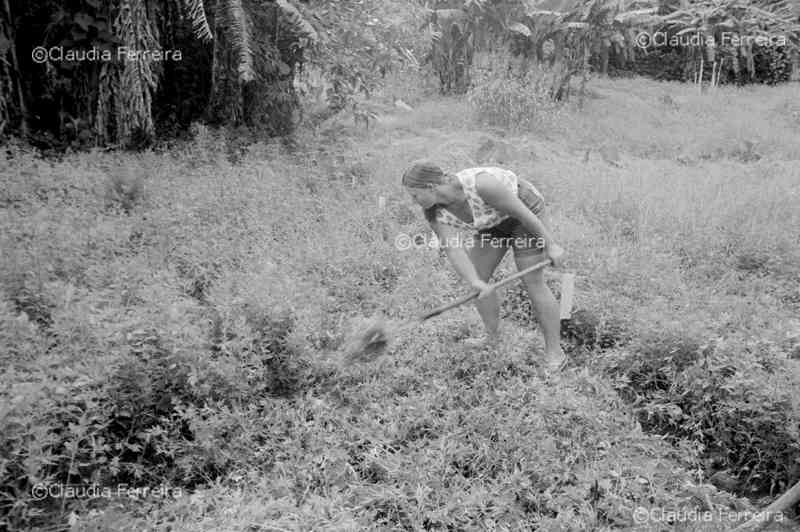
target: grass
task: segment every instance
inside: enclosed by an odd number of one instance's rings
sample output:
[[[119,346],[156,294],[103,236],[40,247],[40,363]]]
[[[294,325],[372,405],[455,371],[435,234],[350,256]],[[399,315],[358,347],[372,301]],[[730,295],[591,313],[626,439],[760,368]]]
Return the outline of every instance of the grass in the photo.
[[[4,480],[14,477],[18,490],[3,490],[8,517],[38,527],[75,509],[78,530],[355,530],[420,529],[661,530],[659,523],[635,523],[636,506],[672,509],[752,507],[752,503],[712,487],[707,479],[715,468],[707,446],[684,430],[689,421],[677,421],[669,439],[662,437],[682,383],[697,383],[672,367],[671,388],[631,384],[619,361],[638,361],[663,343],[662,354],[691,339],[723,356],[736,375],[721,386],[758,387],[763,404],[794,398],[784,409],[791,423],[798,422],[798,373],[800,249],[797,167],[800,139],[792,87],[724,88],[700,95],[690,86],[635,80],[593,80],[582,112],[568,105],[553,119],[506,131],[478,124],[467,101],[399,91],[416,109],[386,113],[366,132],[343,117],[300,135],[294,151],[275,141],[250,146],[235,165],[208,129],[197,142],[163,153],[118,156],[97,152],[44,162],[25,150],[10,146],[0,199],[0,331],[3,371]],[[535,331],[508,318],[501,356],[465,347],[458,341],[480,326],[474,310],[458,308],[407,333],[373,364],[337,366],[347,335],[376,312],[404,320],[464,292],[442,254],[433,249],[396,250],[395,235],[428,232],[421,215],[398,186],[401,169],[411,160],[430,156],[450,169],[479,164],[477,149],[488,137],[515,147],[509,168],[534,181],[548,200],[553,228],[569,254],[568,267],[579,274],[576,307],[624,324],[631,343],[590,357],[554,382],[540,380],[535,366],[542,342]],[[120,458],[133,486],[184,486],[178,497],[101,501],[34,501],[27,481],[115,482],[100,459]],[[124,405],[150,402],[156,412],[164,395],[176,414],[141,427],[143,436],[129,436],[129,453],[97,447],[97,435],[114,434]],[[726,524],[688,523],[675,530],[724,530]],[[600,150],[612,146],[619,151],[619,166],[606,163]],[[648,401],[637,403],[621,392],[638,393]],[[130,390],[130,382],[146,382],[151,388]],[[520,295],[516,288],[504,291],[508,300]],[[717,459],[732,469],[733,457]],[[746,463],[752,472],[769,466]],[[513,269],[507,258],[500,273]]]

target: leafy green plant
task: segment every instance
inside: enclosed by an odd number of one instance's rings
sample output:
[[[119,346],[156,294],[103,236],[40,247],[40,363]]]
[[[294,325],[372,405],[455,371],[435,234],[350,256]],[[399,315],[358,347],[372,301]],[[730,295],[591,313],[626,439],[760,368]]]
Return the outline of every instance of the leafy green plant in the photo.
[[[14,272],[4,279],[4,285],[9,300],[13,305],[14,310],[18,313],[23,313],[29,321],[44,329],[48,328],[53,324],[52,311],[52,304],[48,302],[42,290],[41,284],[36,282],[30,275],[26,275],[20,272]]]
[[[464,93],[470,87],[470,71],[475,50],[475,20],[466,11],[459,9],[438,9],[432,11],[431,18],[432,32],[431,30],[432,46],[431,56],[433,69],[439,77],[441,93]]]
[[[557,111],[558,105],[551,99],[549,83],[551,77],[546,69],[531,69],[522,78],[504,77],[483,82],[471,89],[467,96],[478,120],[488,125],[498,126],[515,130],[528,130],[545,124],[550,121]]]
[[[419,66],[412,49],[418,42],[416,34],[397,21],[398,9],[402,15],[413,18],[418,10],[410,5],[393,3],[385,4],[374,2],[317,0],[307,5],[298,6],[306,18],[314,24],[319,39],[317,45],[307,55],[307,62],[298,73],[299,78],[307,77],[308,72],[317,72],[325,85],[312,88],[321,90],[328,107],[313,120],[320,121],[352,105],[359,98],[370,98],[382,85],[387,73],[393,69],[408,66],[412,69]]]
[[[144,198],[144,176],[139,172],[133,171],[127,168],[121,168],[108,174],[104,190],[104,199],[106,208],[111,209],[117,208],[127,214],[131,214],[132,210],[143,202]]]
[[[642,425],[649,431],[695,440],[704,446],[710,473],[716,470],[728,470],[737,479],[737,490],[743,493],[779,493],[796,481],[800,472],[795,464],[800,456],[798,414],[788,386],[792,374],[789,363],[767,345],[756,343],[738,346],[735,342],[720,340],[712,344],[705,344],[676,335],[653,335],[629,348],[621,356],[611,355],[606,362],[608,372],[617,378],[617,388],[622,395],[636,405]]]
[[[0,110],[5,118],[2,129],[37,130],[33,139],[43,147],[84,149],[101,144],[140,149],[153,143],[157,119],[188,125],[193,119],[210,118],[225,124],[259,126],[274,135],[290,131],[292,110],[298,105],[291,83],[295,65],[302,61],[304,52],[316,40],[316,32],[292,1],[282,0],[276,2],[222,1],[209,17],[201,0],[170,0],[151,10],[139,1],[102,2],[91,0],[63,3],[41,0],[34,2],[9,2],[3,5],[2,55],[3,95],[11,90],[7,83],[17,77],[25,81],[13,89],[19,94]],[[30,50],[39,47],[64,51],[65,59],[46,57],[40,65],[30,59]],[[180,81],[189,79],[182,61],[192,61],[192,75],[204,81],[186,81],[198,90],[193,95],[180,88]],[[35,123],[30,123],[25,103],[49,110]],[[27,51],[17,60],[6,62],[5,57],[18,49]],[[122,61],[123,48],[147,53],[130,54]]]
[[[260,319],[252,326],[259,334],[246,342],[250,350],[212,360],[173,351],[154,328],[129,332],[125,352],[114,361],[104,379],[81,378],[59,384],[46,375],[7,374],[3,377],[17,382],[8,395],[13,399],[0,420],[5,429],[0,441],[5,458],[0,469],[2,485],[0,508],[9,524],[36,523],[40,516],[59,514],[59,498],[31,499],[31,488],[36,485],[72,484],[76,485],[126,483],[133,486],[166,483],[187,488],[216,478],[254,449],[246,433],[239,433],[241,423],[250,423],[231,410],[231,405],[270,393],[278,396],[293,392],[299,381],[296,365],[284,342],[290,322]]]

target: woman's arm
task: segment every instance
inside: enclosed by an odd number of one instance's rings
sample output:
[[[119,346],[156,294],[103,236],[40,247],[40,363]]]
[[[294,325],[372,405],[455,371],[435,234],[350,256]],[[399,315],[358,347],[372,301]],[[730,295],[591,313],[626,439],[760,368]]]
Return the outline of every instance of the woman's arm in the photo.
[[[522,202],[517,195],[508,190],[496,177],[486,172],[481,172],[476,177],[476,190],[487,204],[506,214],[518,220],[529,230],[539,235],[544,239],[546,251],[555,264],[564,252],[555,242],[554,238],[541,219]]]
[[[451,226],[433,220],[430,225],[440,241],[444,243],[445,252],[457,273],[473,288],[483,291],[487,286],[485,282],[481,280],[473,264],[461,243],[463,242],[458,231]],[[460,245],[449,245],[455,242]]]

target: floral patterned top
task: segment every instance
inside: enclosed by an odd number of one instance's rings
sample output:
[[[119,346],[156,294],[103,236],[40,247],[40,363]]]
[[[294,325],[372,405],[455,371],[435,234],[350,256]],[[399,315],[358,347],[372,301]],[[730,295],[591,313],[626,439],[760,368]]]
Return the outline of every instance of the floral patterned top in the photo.
[[[512,192],[517,196],[519,180],[517,176],[511,171],[497,167],[477,167],[463,170],[455,174],[462,185],[473,217],[473,222],[470,224],[465,222],[442,207],[437,207],[434,219],[438,222],[456,227],[460,229],[473,230],[481,230],[493,227],[509,217],[489,205],[481,198],[476,189],[476,177],[479,173],[486,172],[495,176]],[[537,195],[541,196],[535,188]]]

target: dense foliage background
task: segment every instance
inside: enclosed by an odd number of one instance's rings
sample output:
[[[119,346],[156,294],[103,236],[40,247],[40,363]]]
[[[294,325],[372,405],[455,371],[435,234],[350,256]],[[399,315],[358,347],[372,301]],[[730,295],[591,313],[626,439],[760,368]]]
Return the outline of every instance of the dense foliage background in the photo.
[[[240,127],[269,136],[290,134],[303,115],[301,85],[323,91],[327,107],[313,116],[321,119],[351,106],[356,95],[369,96],[393,68],[423,68],[428,76],[438,78],[442,92],[464,93],[473,85],[472,74],[474,53],[502,48],[521,57],[521,71],[544,63],[554,69],[550,92],[556,100],[568,97],[570,81],[593,70],[614,75],[642,74],[659,79],[718,83],[782,82],[798,75],[798,34],[800,14],[797,2],[785,0],[726,1],[496,0],[456,0],[427,3],[393,0],[308,0],[117,0],[113,2],[74,0],[67,2],[6,0],[0,13],[0,134],[20,133],[40,147],[83,148],[94,146],[141,147],[180,135],[194,121]],[[639,46],[638,33],[663,31],[665,38],[698,36],[697,44],[681,46]],[[761,46],[748,41],[730,44],[724,37],[725,32],[739,36],[784,36],[780,45]],[[141,51],[180,52],[180,59],[145,56],[120,60],[120,47]],[[36,47],[62,52],[35,60]],[[112,60],[90,59],[89,53],[106,52]],[[715,38],[718,46],[707,46],[708,38]],[[307,75],[309,69],[317,74],[311,83]],[[76,55],[63,60],[63,51]]]

